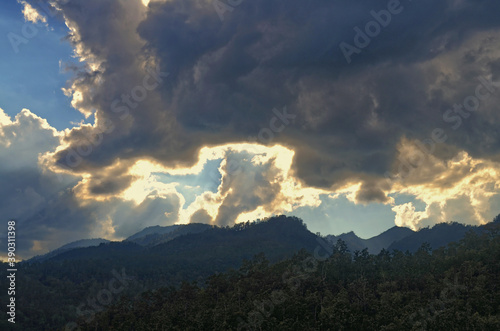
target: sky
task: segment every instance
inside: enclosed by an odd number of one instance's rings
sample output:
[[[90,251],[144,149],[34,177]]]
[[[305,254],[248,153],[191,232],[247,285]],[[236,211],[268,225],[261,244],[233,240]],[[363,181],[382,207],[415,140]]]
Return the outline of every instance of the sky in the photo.
[[[500,155],[499,124],[500,78],[500,2],[492,0],[358,0],[286,0],[107,0],[28,0],[1,2],[0,7],[0,213],[5,220],[17,219],[17,251],[25,258],[44,253],[69,242],[85,238],[123,239],[148,226],[200,222],[225,226],[280,214],[300,216],[312,232],[336,235],[351,231],[366,239],[397,225],[416,230],[446,221],[477,225],[488,223],[500,212]]]

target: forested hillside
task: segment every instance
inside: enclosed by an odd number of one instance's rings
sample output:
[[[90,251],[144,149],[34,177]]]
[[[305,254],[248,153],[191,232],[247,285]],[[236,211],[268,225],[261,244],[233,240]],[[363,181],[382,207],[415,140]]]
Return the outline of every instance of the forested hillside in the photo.
[[[401,228],[394,228],[368,240],[345,242],[340,235],[333,247],[327,240],[308,231],[302,220],[294,217],[279,216],[262,221],[221,228],[198,224],[169,228],[149,228],[129,240],[101,244],[97,246],[58,251],[56,255],[50,254],[41,261],[33,260],[19,264],[16,280],[16,326],[1,320],[0,330],[78,330],[78,325],[87,330],[208,330],[239,329],[326,330],[352,329],[397,330],[408,329],[409,325],[438,329],[455,321],[472,329],[487,329],[498,326],[500,255],[498,232],[499,221],[478,227],[467,227],[455,224],[444,224],[417,232]],[[378,254],[369,254],[368,248],[388,247],[400,242],[413,247],[420,243],[416,250],[383,250]],[[446,247],[430,246],[449,243],[454,238],[463,239]],[[352,250],[352,242],[368,246],[360,250]],[[5,280],[7,267],[3,266],[0,277]],[[6,291],[0,293],[1,302],[6,302]]]
[[[66,251],[42,262],[33,261],[20,264],[17,281],[19,287],[16,294],[17,306],[17,318],[19,330],[52,330],[60,328],[73,321],[84,312],[98,312],[125,294],[135,296],[145,291],[166,286],[179,286],[181,282],[197,280],[201,285],[209,275],[240,267],[245,259],[250,259],[256,254],[265,253],[266,257],[274,262],[289,258],[301,249],[313,251],[317,244],[317,236],[308,231],[302,220],[294,217],[279,216],[262,222],[244,223],[224,228],[205,226],[206,231],[184,234],[160,244],[155,241],[153,246],[143,246],[128,240]],[[131,281],[125,281],[122,289],[100,301],[99,294],[109,292],[109,283],[117,279],[116,274],[124,274]],[[4,263],[0,276],[5,280],[7,267]],[[8,300],[6,291],[0,293],[0,299],[4,302]],[[117,282],[113,286],[120,288]],[[13,327],[5,323],[6,328]]]
[[[334,247],[333,254],[328,258],[302,251],[291,259],[272,265],[261,254],[236,271],[212,276],[204,288],[194,283],[185,282],[179,289],[167,288],[145,293],[138,299],[125,298],[87,324],[82,320],[83,330],[396,330],[500,330],[500,250],[499,223],[488,225],[482,235],[470,231],[462,240],[432,252],[428,245],[422,245],[415,254],[383,251],[377,255],[369,255],[366,250],[351,255],[346,249],[345,243],[339,241]]]

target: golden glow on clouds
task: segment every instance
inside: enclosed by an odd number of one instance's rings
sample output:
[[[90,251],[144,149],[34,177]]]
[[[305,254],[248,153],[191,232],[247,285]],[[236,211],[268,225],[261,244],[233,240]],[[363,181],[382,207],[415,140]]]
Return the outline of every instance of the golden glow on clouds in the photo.
[[[292,211],[303,206],[319,207],[321,203],[320,194],[326,194],[332,200],[344,195],[349,201],[358,204],[356,196],[362,187],[361,183],[352,182],[334,192],[303,186],[291,173],[291,166],[294,155],[293,151],[283,146],[277,145],[270,147],[254,144],[227,144],[222,146],[205,147],[200,150],[198,163],[189,168],[170,168],[149,160],[138,160],[128,167],[128,175],[135,177],[131,185],[117,196],[97,196],[89,193],[88,186],[92,179],[89,174],[83,175],[83,180],[74,188],[80,199],[102,201],[111,198],[120,198],[140,205],[145,199],[156,197],[178,196],[182,208],[179,210],[178,223],[189,223],[192,215],[203,208],[214,221],[216,219],[226,198],[237,193],[235,186],[252,179],[251,174],[240,173],[228,174],[225,170],[228,165],[228,153],[248,153],[251,157],[245,160],[247,166],[273,166],[262,174],[271,185],[279,185],[279,193],[273,199],[251,210],[239,213],[236,218],[236,223]],[[488,161],[472,159],[467,153],[463,152],[444,164],[431,155],[421,167],[417,168],[402,180],[395,182],[390,193],[395,194],[408,194],[425,203],[426,209],[422,211],[416,211],[412,202],[395,206],[394,198],[390,197],[388,204],[393,205],[392,210],[396,213],[395,220],[396,225],[418,229],[428,222],[432,224],[452,220],[461,215],[471,215],[471,221],[480,224],[488,222],[489,204],[488,199],[498,193],[500,186],[497,182],[500,172],[498,164]],[[186,199],[178,190],[180,183],[165,183],[154,173],[183,176],[200,174],[208,160],[223,159],[218,170],[223,177],[216,192],[207,191],[198,195],[193,202],[185,206]],[[118,163],[103,171],[101,175],[125,165]],[[402,151],[411,151],[410,142],[405,140]],[[234,185],[232,176],[242,176]],[[428,178],[429,173],[433,174],[434,178]],[[108,225],[108,233],[113,225]],[[421,178],[422,182],[416,183]]]
[[[392,207],[396,215],[395,223],[399,226],[407,226],[414,229],[421,228],[423,221],[431,224],[454,221],[469,222],[477,224],[484,224],[491,221],[491,214],[495,212],[491,210],[490,198],[498,194],[500,190],[500,164],[486,160],[474,159],[465,152],[461,152],[453,159],[446,163],[440,162],[431,155],[427,160],[436,164],[425,165],[426,169],[421,170],[417,168],[414,172],[409,174],[408,179],[412,184],[397,183],[393,188],[394,193],[408,194],[425,203],[426,207],[424,211],[416,211],[412,202]],[[417,182],[418,178],[427,177],[425,181]],[[433,173],[434,179],[428,178],[429,172]]]
[[[220,207],[228,195],[234,193],[231,181],[233,176],[245,176],[244,172],[229,174],[225,171],[227,164],[227,153],[240,153],[247,152],[252,156],[248,163],[256,166],[260,166],[272,163],[276,172],[271,174],[270,182],[280,185],[281,189],[275,200],[270,202],[264,207],[259,207],[254,211],[243,213],[238,217],[237,221],[247,220],[246,218],[255,216],[260,217],[269,216],[274,213],[290,212],[299,207],[304,206],[318,207],[321,203],[319,195],[330,193],[323,190],[312,188],[303,188],[299,181],[290,174],[291,165],[294,155],[294,151],[279,145],[268,147],[256,144],[229,144],[211,147],[205,147],[200,150],[198,163],[188,168],[168,168],[158,163],[147,160],[139,160],[130,167],[128,174],[136,178],[132,185],[119,196],[126,200],[134,201],[137,205],[141,203],[152,194],[163,196],[174,194],[178,196],[183,206],[186,200],[177,190],[178,183],[163,183],[153,173],[176,175],[181,175],[199,174],[209,160],[223,159],[218,170],[222,176],[222,180],[216,193],[208,191],[197,196],[194,202],[179,211],[179,223],[188,223],[191,217],[196,211],[203,209],[214,219],[216,218]],[[228,189],[224,189],[227,185]]]
[[[189,223],[192,215],[204,209],[214,222],[220,215],[222,205],[246,203],[253,198],[261,199],[262,203],[247,206],[235,213],[233,221],[242,222],[293,211],[303,206],[320,207],[322,194],[329,196],[332,200],[344,195],[351,202],[358,203],[356,197],[363,185],[359,182],[350,182],[334,192],[303,186],[290,169],[295,154],[293,150],[280,145],[268,147],[256,144],[228,144],[219,146],[204,147],[200,150],[198,162],[191,167],[181,168],[169,168],[150,160],[117,160],[112,166],[77,175],[82,179],[72,188],[79,204],[97,210],[91,213],[92,236],[110,239],[121,239],[116,233],[125,223],[136,221],[135,215],[125,221],[117,212],[126,208],[132,212],[139,211],[148,212],[148,199],[161,198],[181,206],[180,210],[171,207],[159,208],[160,213],[167,213],[168,222]],[[497,198],[500,187],[500,165],[492,161],[473,158],[464,151],[445,163],[431,155],[405,177],[393,183],[390,194],[407,194],[422,202],[424,210],[417,210],[414,201],[396,205],[391,197],[390,203],[395,214],[395,224],[415,229],[445,221],[457,221],[481,224],[491,220],[494,206],[489,199]],[[197,192],[194,201],[186,205],[186,197],[180,193],[188,187],[181,183],[166,183],[155,173],[175,175],[201,174],[209,160],[222,160],[218,170],[222,179],[216,191]],[[69,130],[59,132],[50,126],[48,122],[24,108],[13,121],[0,109],[0,133],[4,129],[8,130],[7,140],[0,136],[0,142],[6,142],[16,134],[33,133],[44,128],[44,137],[54,136],[61,139]],[[90,189],[114,178],[120,179],[128,177],[133,179],[127,188],[120,192],[107,194],[93,194]],[[32,252],[43,252],[52,247],[50,241],[33,242]],[[402,154],[415,153],[411,140],[403,140],[399,149]],[[236,159],[240,164],[242,171],[231,174],[227,171]],[[43,171],[51,170],[46,168],[49,153],[45,154],[39,164]],[[53,172],[71,173],[72,169],[59,170]],[[98,125],[84,124],[90,130]],[[12,140],[13,148],[17,148],[16,141]]]
[[[6,139],[4,139],[5,135],[3,128],[4,127],[12,124],[11,118],[5,113],[3,109],[0,108],[0,144],[2,144],[6,146],[4,147],[9,147],[10,143],[11,142]]]
[[[357,203],[356,194],[358,192],[362,185],[362,183],[349,183],[337,190],[336,192],[329,195],[329,198],[334,199],[338,199],[341,195],[345,195],[348,200],[354,203]]]
[[[169,194],[175,194],[184,200],[183,196],[177,193],[176,186],[179,184],[175,183],[168,183],[168,184],[157,181],[159,180],[155,176],[150,173],[147,174],[143,171],[143,175],[139,175],[138,179],[127,189],[120,195],[121,198],[135,202],[137,205],[141,203],[148,197],[152,195],[157,196],[165,196]]]
[[[243,143],[236,144],[228,144],[210,147],[204,147],[200,150],[197,163],[191,167],[187,168],[185,167],[169,168],[162,165],[160,163],[148,160],[140,160],[136,162],[130,171],[135,174],[146,174],[154,172],[165,173],[179,176],[197,174],[201,172],[206,162],[210,160],[224,159],[227,151],[230,150],[239,153],[247,151],[252,154],[267,154],[267,156],[260,155],[255,157],[255,162],[267,161],[274,156],[279,156],[277,159],[277,163],[282,167],[286,168],[288,163],[289,165],[293,156],[293,152],[288,148],[278,145],[268,147],[257,144]]]
[[[29,110],[25,108],[21,110],[21,112],[16,115],[14,121],[0,108],[0,144],[4,145],[7,149],[11,144],[11,140],[16,138],[21,139],[23,138],[19,138],[28,131],[35,129],[47,130],[55,137],[63,138],[63,134],[59,132],[54,128],[50,126],[46,119],[40,117]],[[35,126],[26,128],[26,127],[21,128],[23,124],[31,123],[29,122],[34,122],[39,126],[37,127]],[[6,135],[6,131],[10,133],[10,137]],[[20,135],[18,138],[18,130]]]
[[[7,115],[1,107],[0,109],[0,128],[4,126],[8,125],[12,123],[10,116]]]
[[[279,185],[279,192],[269,201],[250,210],[245,210],[237,215],[236,223],[292,211],[303,206],[319,207],[321,203],[320,195],[324,194],[333,200],[343,196],[353,203],[358,204],[357,195],[362,188],[362,182],[351,182],[334,191],[324,190],[303,186],[290,169],[295,151],[280,145],[267,147],[258,144],[242,143],[207,147],[201,148],[197,163],[190,167],[176,167],[170,168],[152,160],[118,161],[111,166],[94,173],[84,173],[80,182],[73,188],[82,205],[90,204],[93,200],[102,202],[115,198],[131,201],[137,206],[149,198],[160,197],[177,196],[182,207],[178,212],[178,223],[188,223],[192,215],[200,210],[205,210],[212,219],[216,219],[224,202],[230,195],[239,194],[234,186],[253,179],[244,173],[228,174],[225,170],[228,165],[228,154],[247,153],[250,157],[245,166],[265,168],[267,172],[262,174],[270,185]],[[425,204],[425,210],[417,211],[412,202],[396,205],[392,196],[387,203],[395,213],[395,224],[415,229],[441,222],[453,220],[481,224],[490,221],[491,208],[489,199],[500,191],[500,167],[496,162],[474,159],[463,151],[446,164],[432,155],[427,155],[416,168],[393,182],[391,190],[386,192],[392,194],[409,194]],[[197,195],[194,201],[186,206],[186,199],[179,191],[180,183],[164,183],[155,173],[177,176],[196,175],[202,172],[206,164],[209,160],[223,160],[218,170],[222,176],[222,180],[216,192],[207,191]],[[95,181],[95,177],[105,178],[122,168],[125,174],[134,178],[130,186],[117,195],[96,195],[89,192],[90,185]],[[403,138],[398,148],[401,155],[406,156],[415,155],[416,147],[412,141]],[[97,232],[111,235],[114,230],[112,220],[107,218],[104,227]],[[0,127],[13,123],[4,112],[0,112]],[[27,110],[22,110],[24,115],[38,117]],[[69,134],[69,130],[58,132],[54,130],[57,135]],[[44,119],[42,125],[45,129],[51,127]],[[234,176],[243,176],[233,184]],[[58,172],[71,172],[71,168],[67,170]],[[266,192],[256,192],[265,196]],[[47,153],[43,159],[51,156]],[[66,147],[61,145],[58,150]],[[83,125],[96,127],[89,124]]]
[[[24,1],[20,3],[24,6],[23,11],[24,19],[29,22],[35,23],[35,24],[39,22],[46,23],[48,23],[47,22],[46,18],[42,15],[28,3]]]
[[[237,218],[235,223],[240,223],[250,221],[250,222],[270,216],[269,212],[265,212],[267,211],[262,207],[258,207],[258,208],[254,210],[255,211],[241,213]]]
[[[92,114],[93,110],[89,108],[84,106],[84,96],[83,91],[78,89],[76,82],[74,82],[72,87],[70,88],[62,88],[63,93],[68,97],[71,97],[71,106],[81,112],[85,117],[85,118],[89,118]]]

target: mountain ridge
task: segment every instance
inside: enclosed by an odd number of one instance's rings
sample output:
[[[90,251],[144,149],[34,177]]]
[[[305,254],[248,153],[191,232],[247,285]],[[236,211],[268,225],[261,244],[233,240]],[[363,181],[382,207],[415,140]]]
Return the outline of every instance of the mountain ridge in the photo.
[[[76,308],[85,300],[94,298],[107,288],[116,275],[126,275],[126,285],[116,298],[123,296],[133,298],[147,291],[153,291],[163,288],[176,288],[188,283],[196,283],[203,287],[209,281],[221,273],[244,275],[255,266],[255,261],[267,261],[278,268],[287,259],[293,260],[305,254],[311,256],[320,248],[319,255],[326,257],[329,247],[321,246],[320,239],[326,239],[311,233],[301,219],[295,217],[277,216],[258,222],[241,223],[231,227],[212,227],[204,231],[180,235],[173,239],[156,244],[143,246],[131,241],[111,242],[89,247],[71,249],[46,260],[23,265],[23,287],[19,289],[19,297],[30,303],[27,313],[34,325],[48,316],[62,314],[69,319],[74,318]],[[343,239],[351,239],[362,244],[378,245],[387,243],[399,236],[404,238],[395,242],[400,244],[418,242],[431,237],[433,233],[442,233],[445,242],[458,237],[466,230],[473,229],[472,234],[486,230],[491,224],[475,227],[458,224],[444,224],[432,229],[413,233],[409,230],[395,227],[379,235],[377,242],[361,239],[352,232],[343,235]],[[353,262],[369,268],[372,257],[368,257],[367,246],[365,253],[357,254],[349,253],[343,249],[346,245],[334,245],[331,260],[340,259],[340,267]],[[403,254],[396,252],[385,252],[374,257],[382,260],[387,256],[397,259],[410,257],[415,254]],[[48,312],[39,308],[47,306],[47,297],[52,301]],[[472,245],[476,242],[473,236],[466,236],[467,241]],[[425,246],[424,255],[434,256]],[[343,274],[347,270],[333,270],[337,274]],[[401,247],[402,251],[413,249],[411,246]],[[435,242],[433,249],[438,249],[441,242]],[[74,307],[64,313],[62,307]],[[399,264],[395,262],[394,267],[399,268]]]
[[[339,239],[345,242],[351,253],[365,249],[371,254],[377,254],[384,249],[390,251],[395,250],[415,252],[424,242],[429,243],[434,250],[451,242],[460,240],[468,230],[480,231],[481,226],[474,226],[454,222],[450,223],[439,223],[430,228],[425,228],[414,231],[408,228],[395,226],[390,228],[376,236],[367,239],[359,238],[353,230],[339,235],[327,235],[322,237],[333,246]],[[194,233],[201,233],[207,230],[218,228],[217,226],[200,223],[189,223],[180,225],[162,226],[158,225],[147,227],[121,241],[114,243],[134,243],[144,247],[154,247],[168,242],[182,236]],[[112,243],[108,240],[100,238],[96,239],[83,239],[66,244],[45,254],[36,256],[28,260],[30,262],[47,260],[76,249],[83,249]],[[245,230],[251,224],[259,224],[259,222],[248,222],[233,225],[235,229]]]
[[[104,243],[110,243],[111,241],[106,239],[100,238],[94,238],[90,239],[82,239],[68,243],[64,245],[45,254],[35,256],[23,262],[31,263],[36,261],[39,262],[47,260],[65,252],[73,250],[79,248],[85,248],[90,247],[97,246]]]
[[[393,242],[401,240],[406,237],[411,235],[416,232],[408,228],[395,226],[375,236],[367,239],[363,239],[359,237],[352,231],[338,235],[339,236],[331,235],[326,236],[327,240],[332,244],[335,244],[337,240],[341,239],[346,243],[347,247],[351,252],[360,251],[366,248],[370,254],[378,254],[383,249],[388,249]]]

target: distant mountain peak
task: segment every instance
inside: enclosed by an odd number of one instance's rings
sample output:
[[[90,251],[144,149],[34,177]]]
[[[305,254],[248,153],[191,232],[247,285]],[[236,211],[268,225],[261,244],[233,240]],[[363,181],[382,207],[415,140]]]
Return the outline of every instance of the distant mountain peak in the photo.
[[[133,241],[139,238],[145,237],[145,236],[153,234],[163,234],[168,233],[173,231],[179,227],[179,225],[175,225],[165,226],[156,225],[154,226],[149,226],[125,239],[125,240],[129,241]]]
[[[110,242],[109,240],[100,238],[95,238],[91,239],[82,239],[72,242],[66,244],[54,250],[42,255],[35,256],[30,259],[26,260],[26,262],[40,262],[49,259],[58,255],[77,248],[84,248],[98,246],[101,244]]]
[[[148,227],[137,233],[125,239],[125,241],[132,242],[136,243],[142,246],[152,246],[167,242],[176,238],[182,235],[186,235],[186,234],[202,232],[214,227],[208,224],[194,223],[188,223],[190,224],[177,225],[165,226],[167,227],[159,226],[152,226]]]
[[[352,231],[336,236],[327,236],[327,238],[333,245],[340,239],[344,241],[351,252],[360,251],[366,248],[372,254],[378,254],[383,248],[387,249],[391,244],[404,238],[414,233],[414,231],[408,228],[395,226],[374,237],[367,239],[363,239],[359,237]]]

